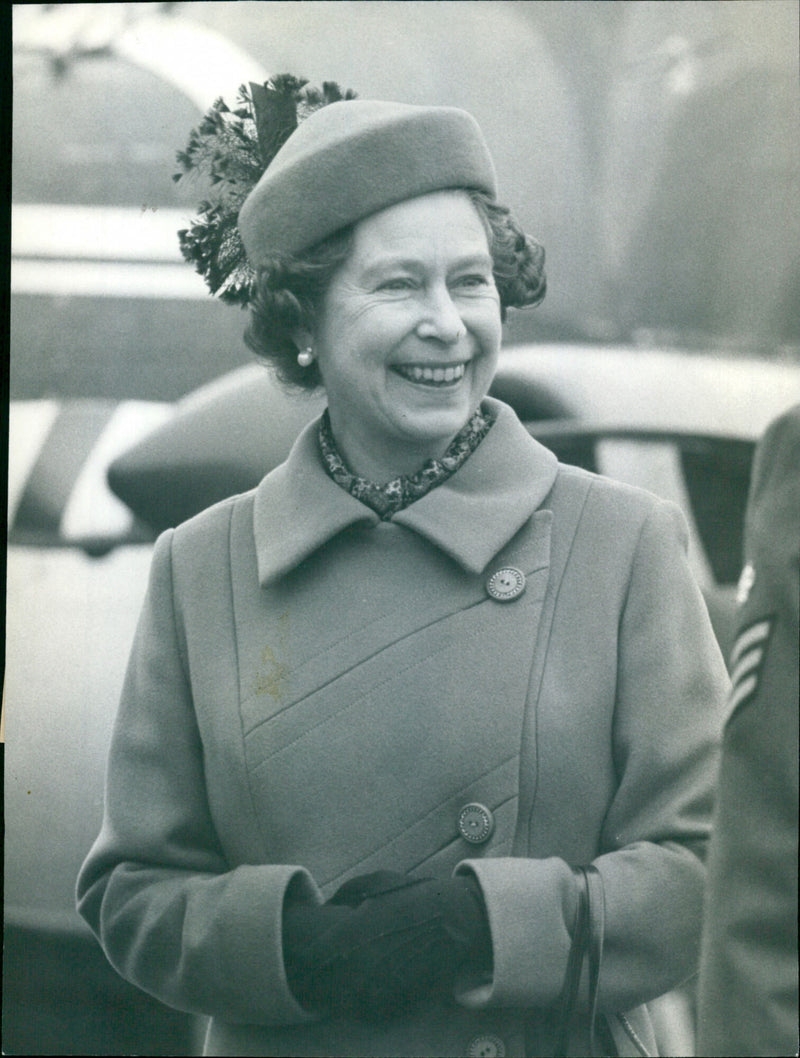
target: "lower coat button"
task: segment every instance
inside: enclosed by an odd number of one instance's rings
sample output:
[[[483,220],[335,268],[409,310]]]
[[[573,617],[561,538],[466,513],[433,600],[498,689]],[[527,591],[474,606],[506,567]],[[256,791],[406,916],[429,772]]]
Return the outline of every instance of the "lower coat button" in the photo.
[[[504,1058],[506,1051],[504,1043],[502,1039],[496,1035],[492,1034],[482,1034],[473,1038],[468,1045],[466,1052],[467,1058]]]

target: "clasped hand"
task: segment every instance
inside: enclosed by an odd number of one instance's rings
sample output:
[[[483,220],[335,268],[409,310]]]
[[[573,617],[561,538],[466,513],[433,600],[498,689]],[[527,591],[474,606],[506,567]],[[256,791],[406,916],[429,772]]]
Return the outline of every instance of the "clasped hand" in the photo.
[[[298,1001],[307,1008],[336,1015],[379,1020],[405,1013],[425,998],[451,990],[457,975],[467,968],[487,968],[491,959],[491,943],[486,913],[479,887],[473,876],[459,876],[445,880],[412,877],[394,872],[380,871],[347,881],[324,905],[300,904],[285,910],[283,928],[284,960],[289,984]]]

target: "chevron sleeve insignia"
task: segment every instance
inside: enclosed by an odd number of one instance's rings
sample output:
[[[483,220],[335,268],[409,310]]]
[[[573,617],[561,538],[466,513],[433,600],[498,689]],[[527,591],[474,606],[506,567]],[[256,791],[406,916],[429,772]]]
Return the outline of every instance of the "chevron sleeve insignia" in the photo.
[[[729,698],[729,718],[757,690],[767,646],[773,625],[773,617],[758,619],[740,630],[731,654],[730,663],[732,685]]]

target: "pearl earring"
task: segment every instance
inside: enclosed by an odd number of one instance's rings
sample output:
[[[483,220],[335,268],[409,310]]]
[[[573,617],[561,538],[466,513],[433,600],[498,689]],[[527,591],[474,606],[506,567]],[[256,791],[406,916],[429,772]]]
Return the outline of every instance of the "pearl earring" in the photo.
[[[305,368],[309,367],[313,362],[315,358],[313,352],[312,347],[308,346],[297,355],[297,361],[300,367]]]

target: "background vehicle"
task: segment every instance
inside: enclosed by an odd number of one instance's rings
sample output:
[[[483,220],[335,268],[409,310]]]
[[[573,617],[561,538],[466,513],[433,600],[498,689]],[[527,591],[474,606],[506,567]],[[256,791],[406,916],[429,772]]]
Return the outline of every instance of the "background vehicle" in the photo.
[[[796,194],[798,178],[795,137],[797,10],[793,3],[682,4],[336,3],[18,5],[15,15],[14,179],[7,668],[6,845],[3,1046],[5,1053],[185,1054],[198,1049],[202,1023],[162,1007],[117,978],[73,910],[74,875],[99,826],[106,746],[147,574],[153,533],[227,493],[249,487],[281,457],[319,404],[306,398],[285,398],[243,348],[243,315],[214,302],[178,255],[174,231],[188,220],[198,189],[171,183],[174,153],[216,93],[232,96],[239,82],[288,69],[357,88],[361,95],[460,104],[476,113],[490,140],[506,198],[548,247],[550,292],[541,310],[512,319],[495,393],[515,405],[534,433],[565,459],[645,486],[679,501],[690,521],[693,559],[722,643],[727,641],[732,589],[739,572],[741,524],[753,443],[771,417],[800,397]]]

